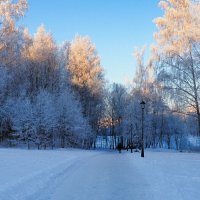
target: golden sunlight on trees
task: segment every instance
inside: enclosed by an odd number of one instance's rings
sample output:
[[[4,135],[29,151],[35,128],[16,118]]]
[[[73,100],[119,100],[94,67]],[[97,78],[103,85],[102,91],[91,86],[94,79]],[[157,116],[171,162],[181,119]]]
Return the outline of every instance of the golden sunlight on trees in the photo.
[[[145,147],[164,147],[180,149],[189,135],[200,134],[200,25],[200,2],[192,0],[161,0],[159,5],[163,10],[163,16],[157,18],[153,21],[157,27],[157,31],[154,35],[156,43],[152,45],[152,52],[148,52],[146,46],[134,49],[134,57],[136,61],[135,71],[129,89],[126,84],[113,83],[109,84],[105,78],[100,56],[95,45],[88,36],[76,35],[72,41],[65,41],[62,45],[57,44],[52,34],[46,31],[44,25],[39,26],[35,34],[31,35],[27,27],[20,26],[18,20],[23,17],[28,7],[27,0],[0,0],[0,137],[0,143],[9,145],[13,141],[23,145],[22,140],[30,149],[32,145],[39,148],[68,147],[94,148],[99,144],[98,137],[103,141],[106,137],[106,148],[116,148],[119,144],[127,148],[133,148],[133,140],[137,141],[139,148],[141,137],[141,130],[144,130]],[[140,104],[142,100],[146,103],[145,110]],[[118,58],[115,55],[115,62],[119,59],[123,60],[123,56]],[[146,50],[150,56],[149,60],[145,54]],[[122,68],[127,66],[124,62]],[[142,123],[144,118],[144,128]]]
[[[200,19],[199,15],[200,11],[200,5],[197,1],[196,3],[189,0],[167,0],[163,1],[160,1],[160,6],[164,11],[164,16],[156,18],[154,21],[159,31],[154,34],[154,36],[158,44],[154,46],[156,52],[168,54],[183,54],[191,49],[192,42],[200,42]]]
[[[24,35],[26,43],[23,53],[24,59],[28,59],[29,65],[29,70],[27,70],[28,76],[31,84],[30,85],[30,92],[33,91],[37,90],[41,88],[50,88],[54,90],[58,87],[57,82],[58,82],[57,77],[58,69],[57,50],[57,46],[51,34],[46,32],[46,31],[43,25],[41,25],[38,29],[33,39],[31,40],[27,31],[28,30],[25,30]]]
[[[34,37],[32,45],[30,45],[30,46],[27,53],[29,54],[26,56],[30,57],[28,58],[39,62],[44,62],[50,59],[52,59],[52,57],[55,57],[55,52],[57,48],[57,46],[51,34],[46,32],[44,25],[41,25],[38,29]]]
[[[103,108],[103,99],[104,91],[103,93],[104,87],[104,81],[103,70],[101,66],[99,54],[98,56],[95,45],[91,41],[89,37],[84,37],[77,35],[72,42],[69,49],[69,59],[67,64],[67,68],[69,72],[69,76],[72,86],[79,96],[83,107],[83,111],[84,115],[88,117],[91,125],[96,132],[98,132],[99,127],[98,125],[103,111],[102,106]]]
[[[200,69],[199,65],[200,39],[200,4],[198,1],[184,0],[176,1],[178,0],[167,0],[159,2],[164,11],[164,16],[156,19],[154,21],[159,31],[155,35],[156,44],[153,47],[153,51],[157,58],[159,58],[157,64],[158,80],[161,81],[173,102],[172,104],[175,111],[196,116],[198,127],[198,133],[200,136],[200,107],[199,109],[200,98],[199,94],[200,90],[200,81],[199,77]]]
[[[15,27],[16,20],[23,16],[24,16],[25,11],[27,10],[28,6],[27,0],[20,0],[15,3],[14,3],[10,0],[1,0],[0,3],[0,11],[1,21],[1,25],[4,30],[8,31],[7,33],[11,31],[11,32],[14,31]]]
[[[78,35],[77,35],[72,42],[70,47],[69,60],[68,71],[69,69],[71,81],[74,86],[82,88],[88,88],[93,94],[97,94],[101,88],[103,81],[102,76],[103,78],[103,70],[100,63],[100,58],[96,51],[96,47],[95,46],[91,41],[89,37],[82,37]]]
[[[23,16],[28,7],[27,0],[20,0],[15,3],[14,3],[10,0],[1,0],[0,3],[0,62],[3,64],[9,64],[13,62],[16,63],[16,58],[19,54],[16,52],[20,49],[20,45],[24,42],[22,42],[21,31],[20,29],[16,27],[16,23],[19,18]]]

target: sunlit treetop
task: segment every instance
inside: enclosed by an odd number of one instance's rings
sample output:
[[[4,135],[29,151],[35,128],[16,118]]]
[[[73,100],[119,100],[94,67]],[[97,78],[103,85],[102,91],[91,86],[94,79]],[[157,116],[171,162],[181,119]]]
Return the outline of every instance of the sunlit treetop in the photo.
[[[164,0],[160,1],[159,5],[164,11],[163,17],[157,17],[154,21],[158,29],[158,33],[157,31],[154,35],[157,45],[153,46],[153,51],[157,53],[162,53],[167,54],[171,52],[182,54],[190,49],[193,42],[200,42],[200,14],[199,16],[200,10],[200,5],[199,1],[183,0]]]
[[[27,10],[28,6],[27,0],[20,0],[16,1],[10,0],[0,0],[0,20],[1,24],[4,28],[8,28],[14,30],[15,26],[15,21],[21,17],[24,16],[25,11]]]

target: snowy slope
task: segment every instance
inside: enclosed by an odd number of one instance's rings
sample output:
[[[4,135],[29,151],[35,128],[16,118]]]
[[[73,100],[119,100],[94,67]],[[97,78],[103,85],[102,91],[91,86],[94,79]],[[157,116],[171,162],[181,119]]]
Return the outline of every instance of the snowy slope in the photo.
[[[200,154],[190,153],[166,152],[155,152],[151,151],[145,152],[145,159],[141,158],[139,153],[127,153],[124,151],[121,155],[116,152],[96,151],[71,150],[41,151],[15,150],[0,149],[0,200],[36,200],[122,200],[199,200],[200,192],[199,188],[200,184]]]

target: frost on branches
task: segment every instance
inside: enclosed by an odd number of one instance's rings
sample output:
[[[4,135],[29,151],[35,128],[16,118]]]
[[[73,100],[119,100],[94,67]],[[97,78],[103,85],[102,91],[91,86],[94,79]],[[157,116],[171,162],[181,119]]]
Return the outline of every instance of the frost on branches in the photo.
[[[114,83],[110,85],[106,83],[100,57],[95,46],[89,37],[77,35],[72,41],[65,41],[62,45],[58,45],[55,41],[52,34],[46,31],[44,25],[40,25],[33,37],[29,32],[28,28],[17,26],[18,22],[28,8],[27,0],[0,0],[0,7],[0,141],[0,145],[10,146],[17,145],[27,146],[27,148],[36,148],[73,147],[94,148],[100,145],[109,148],[116,148],[119,143],[128,148],[133,145],[133,141],[140,147],[141,135],[141,123],[142,117],[140,103],[143,99],[146,103],[144,114],[145,118],[144,126],[145,138],[145,147],[163,147],[180,149],[187,145],[186,135],[200,135],[200,111],[199,107],[200,81],[200,69],[199,64],[200,56],[200,2],[188,0],[166,0],[160,1],[160,5],[164,12],[163,16],[153,20],[158,29],[154,36],[156,41],[152,48],[151,59],[145,62],[145,48],[135,49],[134,54],[136,61],[136,72],[132,82],[127,89],[125,85]]]
[[[0,13],[1,17],[0,36],[0,72],[1,76],[0,83],[0,142],[4,145],[21,145],[25,144],[28,148],[35,147],[39,149],[43,148],[66,147],[70,146],[77,147],[91,147],[91,140],[94,132],[89,122],[88,116],[83,115],[83,105],[78,94],[73,91],[73,82],[69,77],[69,71],[66,66],[69,64],[69,42],[61,47],[55,43],[52,35],[46,31],[43,25],[39,27],[33,38],[27,28],[20,28],[16,26],[16,21],[22,17],[28,6],[27,1],[23,0],[15,1],[4,0],[6,1],[0,1]],[[95,83],[89,87],[89,91],[94,87],[97,89]],[[91,67],[92,76],[95,74]],[[87,50],[87,46],[84,46],[83,49]],[[94,65],[99,65],[95,61]]]
[[[199,1],[185,0],[166,0],[160,2],[160,6],[164,11],[164,15],[154,20],[158,30],[155,35],[156,44],[152,47],[154,54],[157,67],[157,78],[165,90],[168,94],[168,101],[170,101],[170,106],[172,110],[188,118],[192,117],[194,119],[196,126],[196,131],[200,136],[200,110],[199,106],[200,100],[199,96],[200,90],[200,76],[199,78],[200,70],[199,65],[200,53],[200,29],[199,25],[200,21],[200,5]]]

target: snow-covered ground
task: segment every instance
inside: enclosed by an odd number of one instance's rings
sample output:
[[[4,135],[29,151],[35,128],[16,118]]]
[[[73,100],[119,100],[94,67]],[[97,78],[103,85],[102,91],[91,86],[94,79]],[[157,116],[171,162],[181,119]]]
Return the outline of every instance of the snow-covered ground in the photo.
[[[0,200],[38,200],[42,199],[46,200],[50,198],[53,191],[61,184],[65,177],[65,175],[69,175],[71,171],[75,170],[76,166],[80,164],[82,160],[87,159],[92,156],[99,154],[92,151],[68,150],[48,150],[44,151],[32,150],[6,149],[0,149]]]
[[[139,153],[128,153],[124,151],[122,154],[116,152],[96,151],[70,150],[64,150],[44,151],[32,150],[0,149],[0,200],[85,200],[165,200],[197,200],[200,196],[200,154],[190,153],[166,152],[161,152],[149,151],[145,152],[145,158],[141,158]]]

